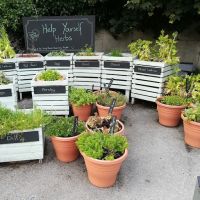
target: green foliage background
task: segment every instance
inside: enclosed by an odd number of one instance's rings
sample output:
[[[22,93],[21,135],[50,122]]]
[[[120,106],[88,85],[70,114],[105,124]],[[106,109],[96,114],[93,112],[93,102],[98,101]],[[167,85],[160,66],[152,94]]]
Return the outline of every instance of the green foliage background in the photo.
[[[104,28],[112,33],[116,38],[119,34],[131,31],[135,29],[143,31],[146,29],[152,29],[157,35],[161,29],[170,30],[175,30],[180,31],[193,24],[198,22],[200,11],[200,0],[158,0],[85,0],[37,0],[0,0],[0,24],[4,24],[11,36],[13,34],[18,41],[22,42],[23,40],[22,17],[27,16],[49,16],[72,15],[96,15],[96,22],[97,28]],[[198,25],[197,29],[200,28]]]

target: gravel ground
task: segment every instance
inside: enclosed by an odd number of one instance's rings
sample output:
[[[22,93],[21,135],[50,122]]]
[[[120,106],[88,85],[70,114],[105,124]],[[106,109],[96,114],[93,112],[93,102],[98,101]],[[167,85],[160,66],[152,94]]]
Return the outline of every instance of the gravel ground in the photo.
[[[183,129],[182,125],[176,128],[167,128],[160,125],[157,121],[157,115],[155,105],[138,101],[134,106],[130,105],[126,108],[123,118],[125,125],[126,134],[129,140],[129,154],[128,159],[124,162],[116,183],[113,187],[105,189],[97,188],[91,185],[88,181],[83,159],[80,157],[78,160],[68,164],[62,163],[56,160],[51,143],[47,140],[46,145],[45,158],[42,164],[39,164],[38,161],[32,161],[20,163],[6,163],[0,164],[0,199],[3,200],[87,200],[178,200],[192,200],[197,175],[199,175],[200,163],[200,150],[196,149],[192,149],[184,145],[183,138]],[[30,106],[28,100],[25,100],[29,108]],[[20,104],[22,108],[24,103]]]

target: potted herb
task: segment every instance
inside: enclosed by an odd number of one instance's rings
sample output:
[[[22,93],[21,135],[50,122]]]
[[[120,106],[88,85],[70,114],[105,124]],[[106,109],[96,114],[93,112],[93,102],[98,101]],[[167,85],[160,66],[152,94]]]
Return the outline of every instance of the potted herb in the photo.
[[[0,135],[0,162],[8,162],[17,161],[43,159],[44,155],[44,140],[42,128],[48,121],[48,116],[44,114],[41,110],[36,109],[28,113],[23,112],[18,110],[13,111],[4,107],[0,107],[0,120],[1,124]]]
[[[94,52],[92,48],[86,46],[86,47],[79,52],[75,55],[73,57],[74,67],[73,72],[74,78],[74,82],[73,86],[77,87],[81,87],[87,89],[91,89],[93,84],[95,90],[99,90],[101,86],[101,61],[102,53]]]
[[[88,174],[89,181],[94,185],[98,187],[109,187],[115,184],[116,179],[119,171],[123,162],[128,155],[128,143],[126,137],[119,135],[104,134],[96,132],[92,134],[88,132],[83,132],[79,137],[76,143],[84,159],[86,166]]]
[[[10,81],[10,78],[8,78],[3,74],[5,73],[0,72],[0,104],[4,105],[5,106],[10,109],[15,109],[17,106],[17,97],[15,85],[15,80],[14,76]]]
[[[73,112],[75,116],[78,116],[80,120],[85,121],[87,121],[88,117],[91,115],[92,109],[93,104],[96,102],[96,97],[92,92],[82,88],[76,88],[72,87],[70,90],[69,96],[69,100],[72,105]]]
[[[72,85],[73,81],[73,74],[72,67],[73,53],[67,53],[64,51],[54,51],[49,53],[44,57],[45,61],[46,69],[51,69],[56,70],[62,73],[62,74],[66,74],[67,71],[68,73],[68,79],[69,85]]]
[[[34,77],[31,83],[32,88],[32,92],[33,104],[43,110],[49,113],[49,114],[58,115],[66,115],[66,117],[69,113],[68,92],[68,80],[66,76],[62,74],[55,70],[47,70],[41,72]]]
[[[120,50],[116,49],[112,49],[108,54],[104,54],[102,57],[102,83],[101,87],[105,86],[102,84],[106,84],[109,83],[109,80],[112,79],[114,80],[113,83],[110,88],[116,89],[120,89],[125,90],[125,95],[126,93],[127,100],[129,100],[131,88],[132,80],[133,62],[133,58],[131,54],[127,53],[122,53]]]
[[[113,109],[112,115],[116,116],[118,120],[121,118],[122,113],[126,106],[126,97],[122,94],[118,92],[107,90],[103,91],[101,90],[96,93],[97,97],[97,100],[96,104],[98,112],[100,117],[107,117],[105,116],[109,115],[110,106],[111,106],[114,99],[116,99],[116,102]]]
[[[80,133],[84,131],[85,130],[85,126],[83,122],[79,121],[73,117],[67,117],[69,118],[61,117],[52,117],[50,122],[47,127],[46,126],[45,133],[46,135],[51,137],[51,139],[56,155],[57,159],[63,162],[70,162],[76,160],[79,155],[79,152],[77,148],[75,143]]]
[[[185,142],[185,143],[193,147],[200,148],[200,104],[196,106],[191,108],[185,109],[183,113],[182,112],[182,116],[184,127],[184,132],[185,138],[184,136]]]
[[[161,96],[163,87],[167,77],[177,71],[179,60],[177,53],[177,34],[176,32],[171,35],[166,34],[163,30],[157,40],[153,43],[152,41],[142,40],[140,39],[134,42],[130,43],[128,47],[133,55],[139,58],[133,61],[134,65],[133,77],[132,84],[133,82],[131,95],[132,99],[132,102],[134,102],[134,98],[142,99],[155,102],[157,97]]]
[[[86,127],[89,132],[101,132],[107,134],[111,133],[112,134],[124,134],[124,127],[123,123],[118,120],[117,119],[114,125],[113,122],[113,117],[110,115],[109,115],[106,117],[99,117],[96,113],[95,116],[90,116],[87,121],[86,123]],[[113,127],[113,131],[112,129]]]
[[[177,96],[165,96],[158,98],[156,102],[157,103],[157,107],[159,119],[159,123],[162,125],[171,127],[175,127],[176,126],[180,123],[181,115],[182,110],[186,107],[188,103],[188,99],[183,98],[185,97]]]

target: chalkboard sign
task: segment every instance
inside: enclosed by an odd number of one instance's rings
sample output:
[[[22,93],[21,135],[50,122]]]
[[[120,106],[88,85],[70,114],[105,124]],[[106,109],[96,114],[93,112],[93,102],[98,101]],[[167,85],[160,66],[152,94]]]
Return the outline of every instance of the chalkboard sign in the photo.
[[[99,61],[75,61],[75,67],[99,67]]]
[[[39,135],[38,131],[30,131],[28,132],[22,132],[12,133],[8,134],[5,136],[0,137],[0,144],[6,144],[17,143],[32,142],[39,141]]]
[[[105,61],[104,64],[104,68],[118,68],[129,69],[130,67],[130,62],[124,62],[126,61],[120,62],[118,62],[114,61],[116,62],[111,61],[113,62],[109,61]]]
[[[51,67],[69,67],[70,65],[70,61],[68,60],[50,60],[46,61],[46,66]]]
[[[147,67],[139,66],[135,66],[134,71],[136,72],[148,74],[159,75],[161,74],[161,68]]]
[[[39,61],[29,61],[27,62],[20,62],[19,65],[19,69],[24,69],[39,68],[43,68],[43,62]]]
[[[0,89],[0,97],[5,97],[12,96],[12,92],[11,89]]]
[[[25,39],[26,49],[37,52],[48,52],[58,50],[63,50],[72,52],[76,52],[81,50],[86,45],[94,49],[94,44],[95,22],[95,16],[57,16],[53,17],[27,17],[23,18],[23,23]]]
[[[66,93],[66,89],[65,86],[37,86],[35,87],[34,88],[34,94],[64,94]]]
[[[10,70],[15,69],[15,63],[0,63],[0,70]]]

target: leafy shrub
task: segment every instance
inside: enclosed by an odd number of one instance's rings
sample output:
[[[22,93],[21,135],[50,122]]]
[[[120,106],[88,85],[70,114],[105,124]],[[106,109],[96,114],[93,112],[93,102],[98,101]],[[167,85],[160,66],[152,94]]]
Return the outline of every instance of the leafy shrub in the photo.
[[[95,159],[104,160],[113,160],[118,158],[124,154],[126,148],[128,148],[128,142],[125,136],[119,135],[104,134],[96,132],[92,134],[87,132],[83,132],[79,137],[76,143],[80,151],[86,154],[86,155]]]
[[[192,121],[200,123],[200,105],[198,105],[198,106],[186,109],[185,108],[184,115],[189,121]]]
[[[87,45],[85,48],[81,50],[82,51],[76,54],[79,56],[95,56],[95,54],[92,48],[91,47],[87,47]]]
[[[110,51],[109,55],[115,57],[122,57],[123,56],[121,50],[117,49],[114,49]]]
[[[67,56],[67,53],[64,51],[54,51],[47,54],[49,56]]]
[[[115,105],[116,107],[124,105],[126,102],[126,98],[123,94],[112,91],[99,91],[97,94],[97,103],[103,106],[110,106],[112,103],[113,99],[116,99],[116,103]]]
[[[87,89],[79,88],[74,88],[72,87],[69,92],[69,98],[70,102],[76,106],[79,106],[88,105],[92,104],[96,102],[96,98],[94,94],[90,91],[85,90]]]
[[[46,125],[49,121],[49,116],[44,113],[40,110],[38,109],[34,109],[33,111],[29,113],[25,113],[21,111],[17,110],[18,111],[12,111],[8,109],[1,106],[0,107],[0,136],[6,135],[7,134],[12,131],[17,130],[24,130],[38,128],[38,127]]]
[[[55,70],[48,70],[50,69],[47,70],[42,72],[37,76],[37,80],[47,81],[51,81],[62,80],[63,78],[61,74]]]
[[[51,117],[50,124],[49,122],[45,129],[45,135],[50,136],[65,137],[69,137],[73,136],[72,130],[73,130],[74,117],[67,117],[69,118],[61,117],[57,117],[53,116],[55,117]],[[73,134],[76,135],[78,135],[79,134],[85,130],[85,126],[83,122],[79,121],[78,123],[77,132]]]
[[[0,85],[5,85],[11,83],[11,81],[7,78],[5,76],[3,72],[0,72]]]
[[[187,105],[188,101],[188,100],[182,97],[178,96],[165,96],[159,101],[162,103],[168,105],[176,106]]]

